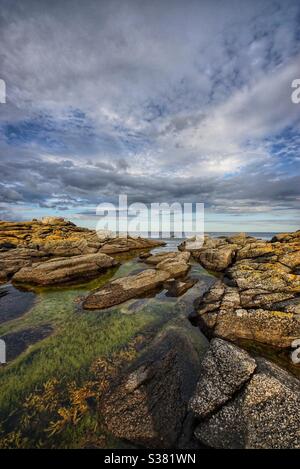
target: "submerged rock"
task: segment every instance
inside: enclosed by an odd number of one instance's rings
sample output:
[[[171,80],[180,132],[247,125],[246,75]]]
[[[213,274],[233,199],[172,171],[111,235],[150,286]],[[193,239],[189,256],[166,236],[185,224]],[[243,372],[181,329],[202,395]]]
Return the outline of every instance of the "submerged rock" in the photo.
[[[0,324],[9,321],[13,320],[20,317],[26,313],[34,304],[36,296],[33,292],[24,291],[17,289],[10,284],[0,286]]]
[[[187,418],[188,414],[187,404],[195,388],[199,373],[201,358],[207,346],[204,337],[195,333],[196,331],[185,319],[178,324],[171,325],[158,335],[147,351],[120,376],[113,383],[101,402],[100,410],[108,430],[115,437],[149,448],[172,448],[181,444],[185,445],[183,435],[189,435],[191,431],[191,419]]]
[[[6,347],[6,359],[8,363],[13,360],[26,350],[28,349],[28,347],[44,339],[51,335],[54,329],[50,324],[46,324],[38,327],[35,327],[9,333],[2,336],[0,338],[5,341]]]
[[[13,277],[13,282],[31,285],[52,285],[92,278],[110,267],[117,265],[117,263],[113,258],[101,253],[93,254],[75,256],[68,258],[62,258],[49,260],[42,263],[36,263],[29,267],[25,267],[19,270]]]
[[[133,298],[136,298],[149,293],[162,286],[163,284],[170,276],[167,272],[153,269],[147,269],[135,275],[119,278],[110,282],[94,292],[87,296],[83,303],[83,308],[88,309],[102,309],[117,305]]]
[[[266,449],[285,448],[300,448],[300,382],[290,374],[265,359],[257,358],[255,362],[248,354],[237,347],[220,340],[217,349],[221,346],[222,352],[221,363],[215,351],[217,342],[213,341],[211,347],[208,351],[203,363],[213,364],[211,369],[206,368],[200,379],[190,405],[196,411],[199,421],[195,434],[202,444],[216,448],[262,448]],[[224,370],[227,356],[228,364]]]

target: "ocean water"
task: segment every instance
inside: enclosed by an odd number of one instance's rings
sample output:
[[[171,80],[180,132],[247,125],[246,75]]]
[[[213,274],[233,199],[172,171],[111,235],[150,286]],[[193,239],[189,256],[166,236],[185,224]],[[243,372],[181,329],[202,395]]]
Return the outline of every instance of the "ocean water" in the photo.
[[[156,248],[152,251],[153,253],[160,252],[165,252],[176,251],[179,244],[185,240],[181,238],[162,238],[162,239],[166,244],[162,247]],[[271,240],[276,233],[274,232],[248,232],[250,233],[245,233],[249,236],[251,236],[260,239],[267,240]],[[238,232],[209,232],[205,233],[213,237],[228,236],[232,236],[236,234],[238,234]]]
[[[100,389],[104,379],[102,366],[111,366],[120,358],[127,364],[137,356],[141,346],[147,346],[166,324],[181,316],[186,317],[194,311],[194,303],[216,279],[198,264],[193,264],[188,275],[198,282],[180,297],[169,296],[165,288],[152,295],[134,299],[104,310],[87,311],[82,308],[82,300],[93,290],[99,288],[111,280],[138,272],[149,266],[142,263],[137,252],[119,254],[119,265],[92,280],[78,284],[44,288],[33,288],[29,291],[20,291],[8,284],[0,292],[0,336],[7,342],[8,364],[0,368],[0,449],[8,437],[10,446],[53,448],[76,448],[88,445],[90,434],[102,440],[101,447],[119,447],[119,442],[111,442],[111,436],[107,436],[99,423],[99,414],[94,406],[84,407],[85,413],[79,423],[68,420],[57,430],[52,428],[53,422],[62,423],[61,408],[68,417],[78,411],[77,400],[73,400],[73,390],[76,389],[76,398],[85,403],[85,391],[95,377],[95,366],[100,366],[96,387]],[[165,246],[156,250],[177,250],[177,245],[181,240],[170,239]],[[207,341],[199,330],[195,329],[200,344]],[[30,302],[25,309],[25,301],[28,297]],[[41,396],[43,404],[48,407],[40,406]],[[31,407],[27,409],[28,401]]]
[[[278,233],[274,232],[249,232],[245,233],[249,236],[251,236],[260,239],[267,240],[271,240],[273,236],[274,236]],[[231,236],[239,233],[237,232],[207,232],[207,234],[214,237],[225,236]]]
[[[92,406],[86,408],[86,412],[79,424],[68,419],[56,434],[53,422],[60,423],[62,407],[67,416],[77,415],[77,401],[72,400],[72,390],[76,389],[76,396],[84,396],[89,384],[94,382],[98,389],[103,380],[103,371],[100,366],[99,376],[95,378],[95,364],[112,364],[121,356],[128,363],[135,358],[143,346],[147,346],[161,329],[181,315],[187,317],[195,311],[195,303],[215,281],[215,276],[205,270],[199,263],[192,261],[188,277],[197,281],[192,288],[179,297],[170,297],[164,289],[156,294],[134,299],[106,310],[84,311],[81,302],[88,293],[111,280],[137,272],[146,267],[136,252],[120,254],[119,265],[95,279],[79,284],[48,288],[35,288],[31,291],[20,291],[9,284],[3,286],[0,292],[0,337],[8,338],[9,363],[0,369],[0,447],[9,441],[10,446],[52,448],[75,448],[88,446],[90,435],[96,436],[104,447],[117,448],[122,444],[105,433],[99,424],[99,412]],[[291,363],[288,352],[248,341],[243,347],[269,359],[300,377],[300,369]],[[176,251],[182,239],[171,238],[163,240],[167,243],[150,252]],[[250,233],[265,239],[270,239],[274,233]],[[206,340],[200,331],[195,328],[199,341]],[[234,233],[209,233],[215,237]],[[51,383],[57,383],[54,389]]]
[[[269,240],[278,233],[274,232],[246,232],[246,235],[258,238],[259,239]],[[209,231],[204,233],[206,234],[213,237],[217,237],[226,236],[226,237],[235,235],[240,233],[240,231],[234,232],[214,232]],[[181,242],[185,240],[187,237],[178,238],[171,235],[171,236],[172,237],[168,238],[161,236],[156,236],[152,238],[155,239],[159,239],[168,240],[168,241],[173,239]],[[136,234],[135,236],[139,236],[141,237],[148,238],[150,237],[148,233],[146,232],[141,232]],[[191,237],[193,236],[192,234]]]

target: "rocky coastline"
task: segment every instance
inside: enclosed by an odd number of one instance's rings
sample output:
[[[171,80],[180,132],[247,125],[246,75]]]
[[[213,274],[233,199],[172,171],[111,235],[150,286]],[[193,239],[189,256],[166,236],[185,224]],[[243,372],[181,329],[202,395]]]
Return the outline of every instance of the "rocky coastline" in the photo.
[[[293,340],[300,337],[299,299],[300,232],[278,235],[269,242],[252,238],[242,234],[227,238],[214,239],[207,237],[200,251],[191,251],[192,256],[205,268],[218,273],[218,277],[210,289],[199,299],[194,320],[212,342],[206,344],[199,340],[198,350],[191,345],[191,332],[185,318],[178,319],[176,327],[172,324],[158,336],[143,356],[120,375],[104,397],[101,409],[110,432],[139,446],[173,448],[264,448],[300,448],[300,383],[297,378],[265,358],[254,356],[231,342],[244,338],[282,348],[290,348]],[[187,253],[186,243],[182,243],[180,250]],[[150,256],[148,263],[155,265]],[[168,349],[159,354],[165,345]]]
[[[277,235],[270,241],[259,240],[242,234],[230,237],[214,238],[206,237],[202,248],[192,253],[194,258],[198,260],[201,265],[207,269],[221,274],[221,278],[200,300],[197,310],[196,318],[200,327],[209,335],[231,340],[248,339],[283,348],[289,348],[294,339],[300,338],[300,231],[293,233]],[[184,251],[186,247],[184,242],[179,248]]]
[[[0,221],[0,283],[4,283],[11,279],[17,283],[40,285],[62,284],[67,282],[90,278],[117,264],[112,255],[138,250],[150,249],[165,243],[159,241],[129,237],[125,238],[111,237],[105,234],[84,228],[79,227],[74,224],[59,217],[46,217],[42,219],[16,223],[12,222]]]
[[[277,235],[269,242],[241,234],[228,237],[213,238],[206,236],[201,249],[191,250],[189,242],[182,242],[178,251],[151,253],[151,249],[163,243],[140,238],[119,238],[99,237],[96,232],[78,227],[60,218],[47,218],[40,221],[18,223],[0,222],[0,267],[2,284],[10,281],[18,287],[57,286],[99,276],[118,265],[118,253],[138,251],[140,268],[128,274],[108,280],[101,286],[88,292],[82,300],[82,314],[94,315],[120,304],[164,291],[172,297],[188,294],[197,281],[189,275],[191,266],[196,263],[215,275],[207,288],[196,300],[192,319],[182,312],[175,318],[170,318],[135,358],[124,365],[108,382],[97,403],[97,412],[108,433],[131,447],[196,449],[209,448],[300,448],[300,381],[289,372],[266,358],[248,352],[239,345],[242,339],[289,351],[293,341],[300,338],[300,232]]]

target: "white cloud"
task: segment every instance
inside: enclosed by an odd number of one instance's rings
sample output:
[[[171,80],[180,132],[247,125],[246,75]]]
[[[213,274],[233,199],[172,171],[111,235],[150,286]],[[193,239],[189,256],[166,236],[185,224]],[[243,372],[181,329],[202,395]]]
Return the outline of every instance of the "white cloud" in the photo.
[[[231,198],[239,176],[245,188],[239,198],[242,209],[254,210],[251,201],[259,202],[247,181],[256,177],[256,171],[262,171],[267,181],[283,181],[292,171],[282,163],[288,157],[296,172],[299,165],[295,164],[299,142],[296,135],[288,139],[281,135],[287,126],[299,132],[299,109],[290,100],[290,83],[299,73],[299,2],[295,0],[276,1],[268,0],[251,2],[244,0],[173,2],[171,8],[168,2],[118,1],[102,2],[90,0],[84,3],[79,1],[51,2],[33,0],[27,2],[3,0],[0,48],[3,76],[7,84],[8,103],[0,117],[0,122],[12,125],[9,138],[0,137],[1,162],[13,161],[17,171],[3,173],[17,194],[22,186],[21,197],[25,200],[53,200],[54,194],[67,195],[94,202],[96,194],[91,195],[81,176],[89,177],[93,188],[99,183],[97,194],[105,197],[127,187],[135,198],[159,193],[168,198],[200,194],[211,204],[231,211],[225,200]],[[260,194],[259,210],[270,208],[277,187],[274,183],[268,195]],[[67,159],[75,166],[63,167],[62,173],[56,175],[54,168]],[[38,185],[39,195],[32,190],[33,180]],[[276,140],[278,148],[274,151],[271,143]],[[48,174],[41,174],[42,168],[47,168]]]

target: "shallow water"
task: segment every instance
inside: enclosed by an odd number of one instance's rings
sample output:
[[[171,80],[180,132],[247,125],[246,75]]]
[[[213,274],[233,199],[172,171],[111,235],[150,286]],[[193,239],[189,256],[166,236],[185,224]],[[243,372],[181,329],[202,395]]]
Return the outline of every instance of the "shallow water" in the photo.
[[[41,389],[46,382],[55,379],[68,383],[74,380],[78,383],[82,383],[89,379],[91,364],[100,357],[109,357],[126,346],[136,337],[153,337],[163,326],[168,321],[183,313],[187,316],[193,309],[193,301],[206,290],[215,279],[196,263],[192,266],[190,275],[197,279],[198,283],[183,295],[177,298],[167,296],[163,289],[153,297],[131,300],[119,306],[99,311],[86,311],[81,309],[82,299],[92,290],[101,286],[112,279],[137,272],[149,266],[140,261],[136,253],[118,255],[117,257],[121,264],[100,277],[88,282],[71,286],[47,288],[37,288],[29,292],[21,292],[9,284],[10,303],[15,305],[19,312],[18,316],[5,316],[10,319],[0,325],[0,336],[7,338],[8,357],[11,361],[4,367],[0,368],[0,419],[6,418],[12,411],[22,413],[24,400],[35,390]],[[168,245],[154,250],[156,252],[176,249],[177,244],[172,240]],[[3,303],[7,295],[0,298],[0,311]],[[23,307],[30,300],[31,308]],[[30,438],[38,438],[31,435]]]
[[[4,334],[1,338],[5,341],[6,347],[6,359],[7,363],[11,362],[26,350],[29,346],[42,340],[51,335],[53,331],[53,326],[46,324],[40,326],[19,330],[10,333]]]
[[[58,380],[64,390],[69,388],[71,382],[82,387],[91,377],[91,365],[98,359],[109,359],[121,351],[137,338],[150,342],[166,322],[182,314],[187,317],[195,310],[195,303],[216,279],[196,262],[193,262],[188,277],[197,280],[196,284],[181,297],[169,297],[166,290],[162,290],[152,297],[131,300],[123,304],[106,310],[96,311],[84,311],[81,306],[83,298],[92,290],[100,287],[110,280],[118,277],[135,273],[149,266],[138,259],[139,252],[116,255],[121,265],[91,281],[71,286],[47,288],[35,288],[33,292],[24,292],[10,285],[3,286],[0,290],[7,293],[0,294],[0,317],[5,318],[0,327],[0,337],[7,337],[9,363],[0,369],[0,448],[8,437],[9,446],[31,447],[39,444],[43,447],[82,447],[82,440],[97,424],[98,415],[93,417],[89,414],[76,425],[66,419],[67,425],[57,435],[48,429],[47,425],[51,426],[51,419],[58,423],[67,410],[62,411],[58,409],[58,415],[50,413],[46,420],[43,413],[34,407],[35,414],[31,417],[26,403],[29,398],[36,402],[37,397],[31,398],[32,394],[38,392],[48,383]],[[176,250],[180,240],[172,239],[167,242],[166,246],[155,248],[152,252],[164,252]],[[277,355],[281,354],[279,364],[291,369],[282,359],[282,352],[272,350],[272,358],[275,362]],[[17,432],[21,425],[25,436],[20,442]],[[29,417],[28,429],[23,422],[23,413]],[[103,446],[117,447],[106,441]],[[99,438],[103,438],[102,431],[98,430]],[[38,429],[31,429],[33,421]],[[62,404],[65,409],[71,404]],[[1,420],[6,423],[2,429]]]
[[[23,315],[33,306],[35,299],[35,294],[30,292],[23,291],[14,287],[14,286],[10,284],[0,285],[0,324],[14,319],[19,317]]]

